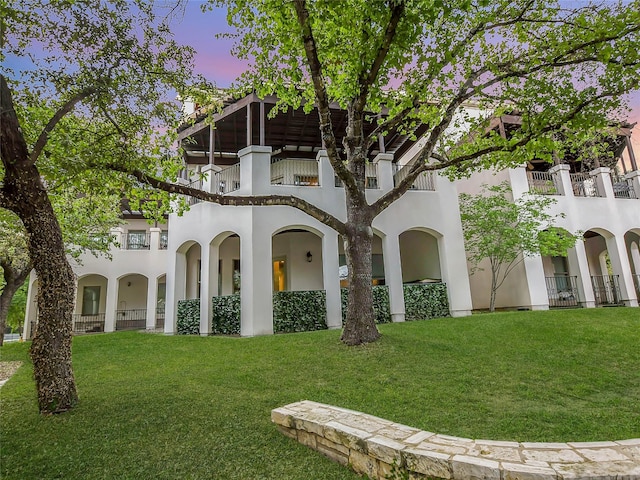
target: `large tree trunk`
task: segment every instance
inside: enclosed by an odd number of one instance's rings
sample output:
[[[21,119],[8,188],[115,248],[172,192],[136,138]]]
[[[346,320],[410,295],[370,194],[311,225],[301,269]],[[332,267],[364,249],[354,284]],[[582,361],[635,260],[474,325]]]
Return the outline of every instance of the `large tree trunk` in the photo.
[[[29,249],[30,259],[39,279],[38,310],[38,324],[30,353],[33,360],[39,407],[41,413],[55,413],[67,411],[75,405],[78,399],[71,361],[72,308],[74,304],[75,280],[73,272],[67,260],[61,230],[34,160],[31,159],[14,109],[10,91],[4,77],[0,76],[1,109],[0,128],[1,157],[6,171],[2,188],[2,204],[18,215],[29,235]]]
[[[16,271],[8,265],[2,265],[4,273],[5,285],[0,296],[0,346],[3,345],[4,336],[10,305],[15,294],[23,284],[29,274],[30,268],[24,270]]]
[[[348,345],[353,345],[374,342],[381,336],[376,327],[373,306],[372,283],[372,243],[373,239],[372,220],[369,209],[347,193],[347,213],[346,234],[344,240],[344,247],[348,270],[348,302],[346,319],[341,340]]]

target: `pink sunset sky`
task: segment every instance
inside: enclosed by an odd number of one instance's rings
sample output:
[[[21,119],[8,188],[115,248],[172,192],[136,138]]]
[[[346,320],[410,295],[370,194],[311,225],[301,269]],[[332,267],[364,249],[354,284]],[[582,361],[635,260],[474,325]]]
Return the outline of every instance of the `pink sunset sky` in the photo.
[[[171,28],[176,40],[183,44],[192,45],[196,50],[196,73],[200,73],[220,87],[227,87],[246,69],[247,63],[233,57],[230,52],[233,44],[233,40],[216,38],[216,34],[233,32],[226,22],[226,10],[218,9],[201,13],[202,0],[188,0],[183,15],[172,19]],[[636,157],[640,157],[640,89],[627,96],[630,109],[628,119],[631,123],[638,122],[632,140]]]

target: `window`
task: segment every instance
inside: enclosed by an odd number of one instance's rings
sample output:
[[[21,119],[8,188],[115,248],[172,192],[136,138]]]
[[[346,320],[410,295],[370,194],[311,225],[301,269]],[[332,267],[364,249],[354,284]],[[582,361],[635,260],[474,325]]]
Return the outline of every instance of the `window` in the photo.
[[[99,313],[100,301],[100,286],[85,286],[83,289],[82,315],[96,315]]]
[[[131,250],[149,249],[150,245],[149,244],[147,232],[144,230],[129,230],[127,233],[127,240],[126,249]]]

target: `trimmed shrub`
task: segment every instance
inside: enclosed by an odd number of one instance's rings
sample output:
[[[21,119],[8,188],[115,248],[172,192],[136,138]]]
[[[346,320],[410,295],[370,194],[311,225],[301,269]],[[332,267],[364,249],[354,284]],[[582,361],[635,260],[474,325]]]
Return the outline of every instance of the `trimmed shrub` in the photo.
[[[450,315],[448,301],[446,284],[442,283],[434,283],[430,284],[407,284],[403,285],[405,308],[405,320],[418,320],[442,317],[446,317]]]
[[[233,295],[213,297],[212,302],[212,319],[211,334],[236,335],[240,334],[240,294],[233,294]]]
[[[190,300],[184,300],[178,301],[177,322],[177,334],[182,335],[199,335],[200,329],[200,299],[192,299]]]
[[[275,292],[273,295],[273,313],[274,333],[311,331],[318,330],[327,329],[326,318],[326,295],[324,290],[317,290],[315,291],[287,291]]]

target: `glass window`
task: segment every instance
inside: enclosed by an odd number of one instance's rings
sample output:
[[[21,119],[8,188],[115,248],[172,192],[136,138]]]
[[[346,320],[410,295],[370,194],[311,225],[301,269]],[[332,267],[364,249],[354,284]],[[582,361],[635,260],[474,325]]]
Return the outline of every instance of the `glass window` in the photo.
[[[100,286],[85,286],[83,289],[82,315],[96,315],[99,313],[100,299]]]

